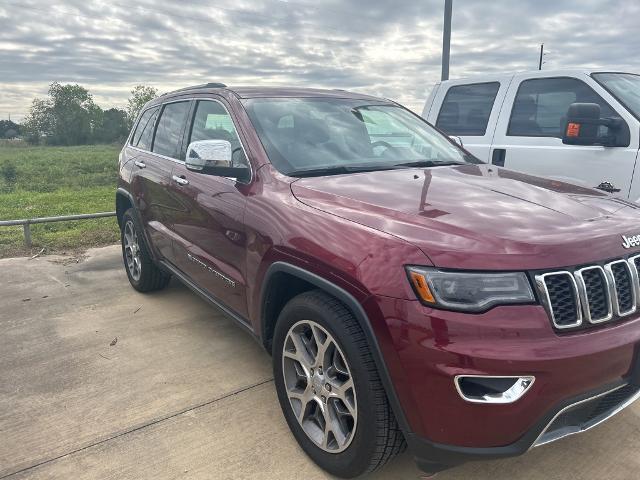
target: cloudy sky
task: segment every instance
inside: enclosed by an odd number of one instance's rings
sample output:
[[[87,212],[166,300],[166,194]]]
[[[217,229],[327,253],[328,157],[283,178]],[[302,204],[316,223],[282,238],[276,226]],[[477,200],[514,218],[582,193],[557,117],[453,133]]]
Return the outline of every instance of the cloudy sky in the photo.
[[[218,0],[214,1],[126,0],[0,0],[0,120],[11,114],[17,121],[26,113],[33,98],[45,95],[50,82],[78,83],[88,88],[102,107],[124,106],[130,90],[136,84],[154,85],[162,92],[189,85],[216,80],[231,85],[291,85],[350,89],[393,98],[419,112],[429,90],[440,75],[443,0]],[[537,68],[539,43],[544,42],[547,52],[545,69],[584,66],[640,71],[638,20],[640,16],[640,2],[617,0],[454,0],[451,77]]]

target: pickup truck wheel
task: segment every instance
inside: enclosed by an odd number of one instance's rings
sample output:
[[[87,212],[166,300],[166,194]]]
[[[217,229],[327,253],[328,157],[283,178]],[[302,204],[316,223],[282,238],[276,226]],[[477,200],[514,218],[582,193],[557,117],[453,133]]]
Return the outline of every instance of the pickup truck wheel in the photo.
[[[404,449],[405,441],[390,408],[366,339],[357,321],[342,303],[320,291],[310,291],[295,297],[283,308],[275,327],[273,349],[275,383],[279,399],[286,421],[303,450],[321,467],[331,474],[345,478],[352,478],[379,468]]]
[[[142,230],[135,214],[131,208],[123,214],[121,233],[121,238],[123,259],[127,275],[132,286],[137,290],[141,292],[149,292],[163,289],[170,282],[170,276],[158,268],[151,256],[142,234]]]

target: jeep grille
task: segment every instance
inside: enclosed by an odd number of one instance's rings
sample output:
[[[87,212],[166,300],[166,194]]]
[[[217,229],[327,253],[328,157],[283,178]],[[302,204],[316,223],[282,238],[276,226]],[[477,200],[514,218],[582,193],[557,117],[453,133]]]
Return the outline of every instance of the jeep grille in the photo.
[[[536,274],[535,279],[538,290],[555,328],[560,329],[577,328],[584,324],[595,324],[607,322],[632,314],[637,310],[640,290],[638,271],[640,267],[640,255],[627,259],[620,259],[601,265],[591,265],[584,267]]]

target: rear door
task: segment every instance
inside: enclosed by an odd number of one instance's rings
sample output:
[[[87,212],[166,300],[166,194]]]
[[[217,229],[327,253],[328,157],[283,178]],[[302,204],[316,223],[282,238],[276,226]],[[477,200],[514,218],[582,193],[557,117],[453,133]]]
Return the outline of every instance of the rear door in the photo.
[[[233,165],[250,165],[233,119],[222,99],[208,98],[196,99],[179,161],[174,164],[172,192],[179,201],[180,207],[174,213],[171,227],[175,235],[175,265],[202,289],[226,306],[247,319],[246,282],[247,236],[244,224],[244,214],[250,182],[243,183],[230,178],[208,175],[191,171],[186,168],[183,161],[188,144],[193,141],[216,139],[231,142]]]
[[[129,157],[133,158],[134,164],[131,180],[131,189],[144,228],[148,235],[151,246],[159,257],[169,257],[172,253],[172,242],[165,226],[168,218],[168,213],[171,209],[172,200],[168,191],[172,167],[172,163],[152,153],[153,136],[161,106],[154,106],[142,113],[127,149]]]
[[[510,77],[505,76],[497,78],[475,80],[471,82],[467,80],[446,81],[438,87],[433,96],[433,106],[429,109],[427,120],[449,135],[460,137],[465,148],[483,161],[489,161],[492,140],[500,109],[509,85]]]
[[[633,117],[617,103],[614,98],[587,75],[552,77],[540,73],[531,78],[531,74],[516,75],[507,94],[504,107],[497,126],[491,158],[493,164],[588,187],[611,186],[615,194],[624,197],[628,196],[637,155],[639,139],[638,129],[631,129],[629,146],[622,147],[566,145],[561,142],[568,106],[575,102],[599,103],[602,117],[622,118],[629,125],[634,125]]]

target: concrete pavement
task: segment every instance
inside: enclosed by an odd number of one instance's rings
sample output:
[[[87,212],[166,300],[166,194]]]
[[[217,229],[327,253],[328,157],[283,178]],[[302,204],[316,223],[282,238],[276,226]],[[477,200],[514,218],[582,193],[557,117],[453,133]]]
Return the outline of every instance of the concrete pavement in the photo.
[[[51,256],[0,260],[0,479],[72,479],[193,479],[330,478],[309,461],[297,446],[282,417],[273,386],[269,355],[245,332],[178,283],[173,283],[167,290],[149,295],[138,294],[128,285],[117,246],[91,250],[81,258]],[[515,459],[465,465],[438,475],[437,479],[631,479],[640,478],[640,405],[634,405],[608,422],[584,434],[541,447]],[[370,478],[416,479],[421,476],[407,453]]]

